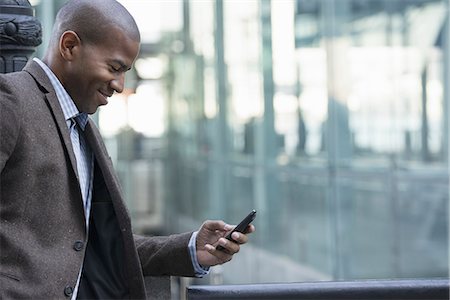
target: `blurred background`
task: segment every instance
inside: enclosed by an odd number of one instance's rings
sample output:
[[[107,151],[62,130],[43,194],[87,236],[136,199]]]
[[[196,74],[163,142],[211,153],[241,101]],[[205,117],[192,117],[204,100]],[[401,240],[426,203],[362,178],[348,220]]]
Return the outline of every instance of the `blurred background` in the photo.
[[[259,212],[255,222],[257,229],[251,240],[228,265],[214,268],[204,279],[172,279],[175,287],[190,284],[250,283],[391,278],[449,277],[449,211],[450,17],[449,0],[120,0],[135,17],[142,33],[142,48],[134,68],[127,74],[127,89],[116,96],[93,117],[98,123],[121,180],[136,231],[151,234],[166,234],[197,229],[204,220],[219,218],[235,224],[254,208]],[[41,57],[48,41],[55,14],[65,0],[33,0],[37,17],[42,21],[44,42],[35,55]]]

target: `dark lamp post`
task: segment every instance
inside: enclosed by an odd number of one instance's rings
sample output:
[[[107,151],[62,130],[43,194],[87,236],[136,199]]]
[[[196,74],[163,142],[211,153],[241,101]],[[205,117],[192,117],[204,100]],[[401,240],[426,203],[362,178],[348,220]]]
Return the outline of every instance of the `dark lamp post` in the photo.
[[[25,65],[37,46],[41,44],[42,40],[42,35],[41,24],[34,16],[34,10],[28,0],[0,0],[0,73],[8,73],[22,70]]]

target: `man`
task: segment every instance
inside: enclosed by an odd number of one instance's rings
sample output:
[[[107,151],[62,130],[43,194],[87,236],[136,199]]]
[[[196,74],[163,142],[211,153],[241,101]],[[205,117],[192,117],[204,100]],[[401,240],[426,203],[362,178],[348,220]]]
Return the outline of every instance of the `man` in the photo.
[[[70,0],[58,13],[48,49],[42,61],[35,59],[27,64],[24,71],[0,76],[0,299],[21,298],[46,299],[62,298],[79,299],[145,298],[143,276],[154,275],[203,276],[211,266],[229,261],[248,239],[247,235],[234,233],[232,242],[222,237],[233,227],[221,221],[206,221],[197,232],[163,237],[134,237],[116,175],[98,130],[87,115],[95,112],[100,105],[105,105],[112,94],[123,90],[125,72],[130,69],[139,51],[140,37],[135,21],[122,5],[113,0]],[[249,226],[246,233],[254,232],[254,226]],[[215,249],[219,244],[224,250]]]

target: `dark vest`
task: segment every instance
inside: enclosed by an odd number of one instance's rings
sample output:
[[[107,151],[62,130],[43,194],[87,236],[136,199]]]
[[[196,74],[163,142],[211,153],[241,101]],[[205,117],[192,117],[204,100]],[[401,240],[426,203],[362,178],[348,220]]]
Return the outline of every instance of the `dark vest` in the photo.
[[[77,299],[120,299],[129,298],[129,289],[126,284],[125,275],[124,256],[123,241],[109,192],[104,181],[103,175],[95,160],[94,167],[94,174],[92,200],[89,228],[89,236]]]

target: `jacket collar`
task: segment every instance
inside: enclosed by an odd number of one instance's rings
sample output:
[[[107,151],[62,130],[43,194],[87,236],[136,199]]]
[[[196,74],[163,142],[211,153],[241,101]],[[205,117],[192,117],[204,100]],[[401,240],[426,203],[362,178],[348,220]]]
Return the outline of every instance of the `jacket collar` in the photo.
[[[54,90],[50,80],[43,69],[39,66],[39,64],[32,60],[29,60],[29,61],[24,68],[23,71],[28,72],[35,80],[42,92],[46,94]]]

